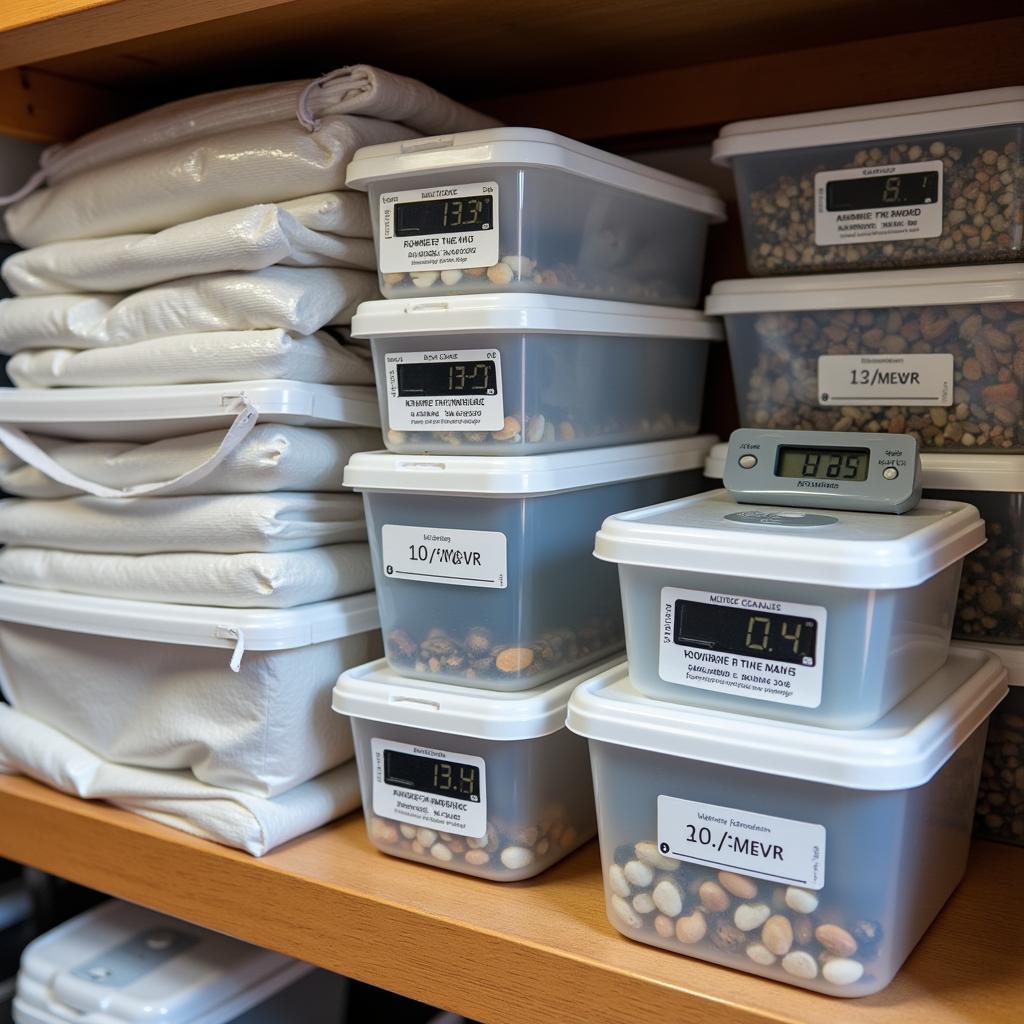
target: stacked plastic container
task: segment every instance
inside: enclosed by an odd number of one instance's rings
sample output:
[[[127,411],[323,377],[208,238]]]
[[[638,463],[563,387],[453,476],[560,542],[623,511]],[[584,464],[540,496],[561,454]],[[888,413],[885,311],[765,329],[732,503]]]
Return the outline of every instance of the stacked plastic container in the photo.
[[[5,214],[11,237],[29,248],[8,258],[2,272],[15,297],[0,303],[0,347],[17,388],[0,397],[3,490],[16,496],[0,506],[0,669],[9,708],[0,727],[0,754],[13,769],[40,773],[35,750],[22,747],[16,715],[32,718],[55,763],[76,743],[109,776],[106,792],[157,816],[166,810],[167,787],[196,784],[175,805],[183,827],[257,852],[356,805],[352,741],[330,710],[330,692],[339,672],[382,653],[362,500],[342,486],[341,471],[351,454],[381,446],[369,347],[349,339],[348,324],[358,303],[379,294],[367,198],[345,187],[345,170],[358,146],[454,127],[471,128],[493,123],[416,82],[358,65],[306,82],[278,83],[201,96],[140,114],[45,155],[39,176]],[[247,829],[228,825],[216,809],[240,801]],[[182,774],[132,776],[129,767]]]
[[[384,852],[496,880],[515,880],[537,874],[593,835],[595,824],[586,744],[563,728],[568,698],[588,667],[622,649],[625,636],[612,568],[591,559],[593,532],[611,513],[700,491],[698,460],[713,439],[697,436],[708,346],[720,337],[717,322],[689,308],[698,298],[707,226],[723,217],[722,202],[704,188],[545,132],[510,127],[363,148],[349,167],[348,184],[369,191],[384,300],[360,305],[352,333],[371,342],[387,451],[354,455],[344,478],[364,499],[387,660],[342,675],[334,708],[352,717],[368,833]]]
[[[591,742],[609,918],[620,931],[642,941],[835,995],[863,995],[886,986],[964,872],[989,716],[1005,694],[1005,672],[991,652],[950,652],[951,635],[1014,644],[1022,567],[1014,512],[1024,478],[1017,463],[1024,426],[1024,272],[1016,263],[1022,242],[1024,90],[1012,89],[727,125],[714,146],[715,159],[735,171],[750,280],[719,282],[704,308],[724,318],[744,428],[912,434],[926,454],[926,500],[904,515],[743,505],[721,491],[609,518],[597,535],[596,555],[619,564],[630,662],[579,687],[569,706],[569,726]],[[997,828],[1012,831],[1016,763],[1012,712],[998,732],[1005,760],[984,770],[995,786],[982,814]],[[986,541],[975,504],[989,521]]]

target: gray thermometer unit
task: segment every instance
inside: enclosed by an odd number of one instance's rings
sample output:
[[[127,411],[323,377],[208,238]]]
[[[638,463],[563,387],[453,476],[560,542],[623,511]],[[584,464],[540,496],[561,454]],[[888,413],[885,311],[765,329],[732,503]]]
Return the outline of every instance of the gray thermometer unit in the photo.
[[[774,430],[747,428],[735,430],[730,438],[723,483],[736,502],[787,506],[900,514],[916,507],[921,497],[921,468],[917,441],[911,435],[899,434]]]

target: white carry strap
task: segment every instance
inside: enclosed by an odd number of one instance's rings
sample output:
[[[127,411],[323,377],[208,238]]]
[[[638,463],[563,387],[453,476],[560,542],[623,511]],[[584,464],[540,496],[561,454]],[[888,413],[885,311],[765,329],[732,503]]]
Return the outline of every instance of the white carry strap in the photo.
[[[82,478],[57,462],[21,429],[8,424],[0,424],[0,442],[13,454],[54,481],[98,497],[121,498],[157,494],[170,491],[174,488],[199,481],[215,469],[249,434],[258,421],[259,410],[242,394],[239,398],[243,405],[214,453],[198,465],[172,479],[120,488],[111,487]]]

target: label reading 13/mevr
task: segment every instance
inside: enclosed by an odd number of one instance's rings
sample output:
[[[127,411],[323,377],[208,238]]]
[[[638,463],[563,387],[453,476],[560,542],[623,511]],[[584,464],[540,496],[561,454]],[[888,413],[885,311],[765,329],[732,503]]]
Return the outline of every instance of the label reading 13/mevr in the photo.
[[[382,557],[386,576],[395,579],[497,589],[507,588],[507,541],[502,532],[386,525],[382,528]]]
[[[694,801],[659,795],[657,809],[659,850],[664,855],[718,869],[724,869],[767,880],[817,890],[825,885],[826,828],[822,825],[766,815]]]
[[[499,251],[498,234],[498,184],[487,182],[416,189],[382,194],[379,203],[379,268],[382,273],[411,273],[487,267],[497,264]]]
[[[826,608],[770,599],[665,587],[661,593],[662,612],[659,675],[667,682],[749,698],[806,707],[818,707],[821,701],[826,615]]]

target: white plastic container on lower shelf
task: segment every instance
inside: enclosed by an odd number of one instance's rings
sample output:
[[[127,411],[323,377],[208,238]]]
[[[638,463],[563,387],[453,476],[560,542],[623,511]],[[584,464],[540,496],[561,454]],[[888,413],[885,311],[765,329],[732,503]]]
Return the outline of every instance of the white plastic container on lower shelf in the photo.
[[[331,689],[339,673],[378,655],[381,649],[375,595],[371,593],[284,610],[213,608],[102,598],[0,585],[0,688],[14,707],[64,732],[108,761],[159,769],[189,769],[201,782],[263,796],[275,796],[352,758],[352,735],[331,713]]]
[[[410,295],[513,291],[539,292],[692,307],[698,300],[708,226],[725,220],[725,205],[711,189],[547,131],[528,128],[501,127],[362,147],[355,155],[346,172],[347,187],[368,191],[383,294],[390,299]]]
[[[345,470],[344,483],[363,493],[386,654],[392,670],[416,678],[503,690],[523,690],[562,676],[623,648],[622,618],[613,569],[592,558],[593,534],[607,515],[698,491],[704,484],[700,468],[714,437],[698,437],[530,456],[406,456],[390,453],[356,453]]]
[[[23,952],[13,1010],[14,1024],[134,1024],[148,1019],[168,1024],[293,1024],[337,1024],[342,1018],[347,980],[284,956],[125,902],[110,901],[65,922],[33,941]]]
[[[565,728],[566,707],[574,689],[595,671],[512,694],[405,679],[388,670],[384,660],[346,671],[334,690],[334,710],[350,716],[368,832],[372,842],[384,853],[496,881],[517,881],[540,873],[590,839],[596,830],[589,760],[585,742]],[[607,661],[598,670],[610,668],[616,661]]]
[[[596,535],[596,557],[619,564],[627,647],[634,683],[642,693],[665,700],[841,729],[870,726],[942,666],[947,656],[963,558],[984,543],[984,525],[974,507],[962,503],[927,500],[902,515],[740,504],[722,490],[609,517]]]
[[[933,677],[871,728],[845,732],[672,705],[643,696],[633,687],[624,663],[579,686],[569,703],[567,727],[590,740],[607,908],[612,925],[632,939],[831,995],[860,996],[879,991],[889,983],[959,882],[965,869],[988,717],[1007,691],[1005,670],[996,658],[972,651],[956,651]]]
[[[696,434],[700,421],[709,344],[722,338],[720,323],[695,311],[627,303],[518,293],[362,303],[353,322],[353,335],[371,339],[386,447],[404,453],[532,454],[638,442]]]

